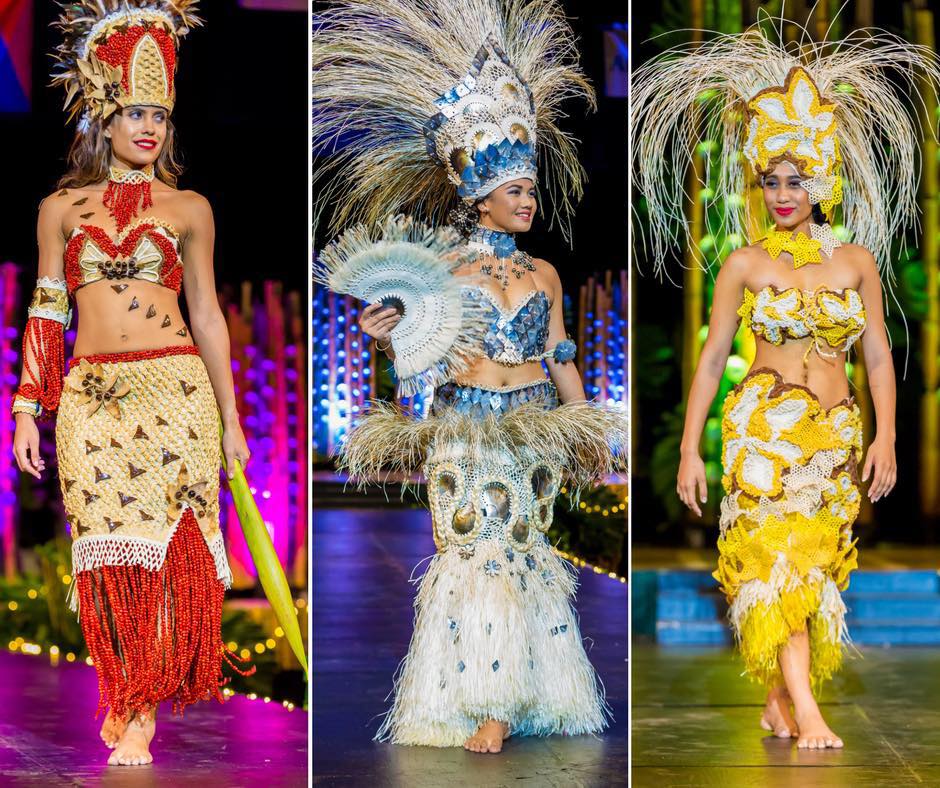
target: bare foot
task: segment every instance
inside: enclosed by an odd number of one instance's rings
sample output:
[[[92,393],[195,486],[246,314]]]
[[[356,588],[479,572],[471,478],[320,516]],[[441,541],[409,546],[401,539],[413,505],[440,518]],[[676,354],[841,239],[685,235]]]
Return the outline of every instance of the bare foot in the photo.
[[[480,725],[476,733],[467,740],[464,744],[465,749],[475,752],[484,753],[499,753],[503,745],[503,741],[509,737],[509,728],[506,723],[489,720]]]
[[[125,720],[115,718],[110,710],[109,711],[100,730],[100,737],[109,749],[114,749],[126,729],[127,724]]]
[[[153,759],[148,747],[155,733],[155,719],[152,712],[145,716],[137,715],[127,724],[126,728],[117,745],[108,760],[108,765],[123,765],[132,766],[150,764]]]
[[[831,730],[825,722],[817,707],[816,709],[804,714],[797,713],[797,719],[800,733],[797,746],[801,749],[843,748],[843,741],[835,734]]]
[[[762,729],[773,732],[774,736],[781,738],[795,737],[799,735],[799,730],[790,710],[791,699],[785,687],[775,687],[770,690],[768,694],[765,708],[762,714],[760,722]]]

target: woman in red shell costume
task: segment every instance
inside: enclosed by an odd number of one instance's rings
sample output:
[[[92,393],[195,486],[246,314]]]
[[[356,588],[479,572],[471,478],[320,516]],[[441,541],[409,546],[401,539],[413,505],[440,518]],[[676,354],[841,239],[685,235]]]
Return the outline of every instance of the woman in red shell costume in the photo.
[[[219,524],[219,471],[223,452],[229,467],[250,457],[236,411],[227,327],[217,301],[213,269],[214,224],[209,202],[197,193],[178,190],[173,123],[176,59],[180,39],[201,21],[195,14],[196,0],[86,0],[65,4],[57,24],[65,39],[57,49],[54,82],[65,87],[70,118],[79,117],[66,172],[56,191],[41,203],[38,222],[39,272],[24,337],[22,382],[13,403],[16,425],[14,452],[19,469],[40,478],[47,465],[40,453],[36,420],[57,413],[56,450],[61,488],[72,536],[73,600],[99,680],[99,712],[108,709],[100,737],[112,751],[108,764],[149,764],[157,704],[170,699],[175,709],[221,694],[223,661],[241,672],[220,638],[222,601],[231,577]],[[81,315],[72,360],[64,369],[64,333],[74,309]],[[191,323],[185,324],[177,301],[184,289]]]

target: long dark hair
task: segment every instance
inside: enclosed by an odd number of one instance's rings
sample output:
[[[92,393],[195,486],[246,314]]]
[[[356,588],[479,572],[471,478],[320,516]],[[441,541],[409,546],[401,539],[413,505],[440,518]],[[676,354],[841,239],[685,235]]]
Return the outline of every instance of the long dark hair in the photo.
[[[814,222],[819,225],[828,223],[829,221],[819,204],[812,204],[812,218]]]
[[[67,159],[67,170],[58,183],[58,188],[79,188],[107,180],[111,158],[111,145],[103,133],[112,119],[107,120],[93,119],[85,132],[77,131],[70,147]],[[168,116],[166,120],[167,131],[163,146],[154,167],[156,177],[167,185],[175,187],[183,168],[177,157],[175,146],[175,127]]]

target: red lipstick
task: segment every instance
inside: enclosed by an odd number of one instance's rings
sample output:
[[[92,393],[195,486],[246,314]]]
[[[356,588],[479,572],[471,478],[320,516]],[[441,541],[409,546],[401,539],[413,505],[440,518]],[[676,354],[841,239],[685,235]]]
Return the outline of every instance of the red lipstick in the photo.
[[[781,216],[786,217],[792,214],[796,207],[785,207],[779,206],[775,208],[776,213]]]

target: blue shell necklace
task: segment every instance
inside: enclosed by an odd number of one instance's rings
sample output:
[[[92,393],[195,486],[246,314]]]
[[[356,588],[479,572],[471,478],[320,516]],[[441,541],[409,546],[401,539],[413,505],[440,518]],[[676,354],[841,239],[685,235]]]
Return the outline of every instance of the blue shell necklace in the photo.
[[[503,291],[508,287],[509,279],[506,263],[508,261],[510,270],[518,281],[527,271],[535,271],[535,266],[530,255],[518,249],[512,234],[477,225],[468,239],[468,245],[477,251],[477,259],[496,258],[497,262],[495,267],[492,262],[481,262],[480,271],[499,280]]]

